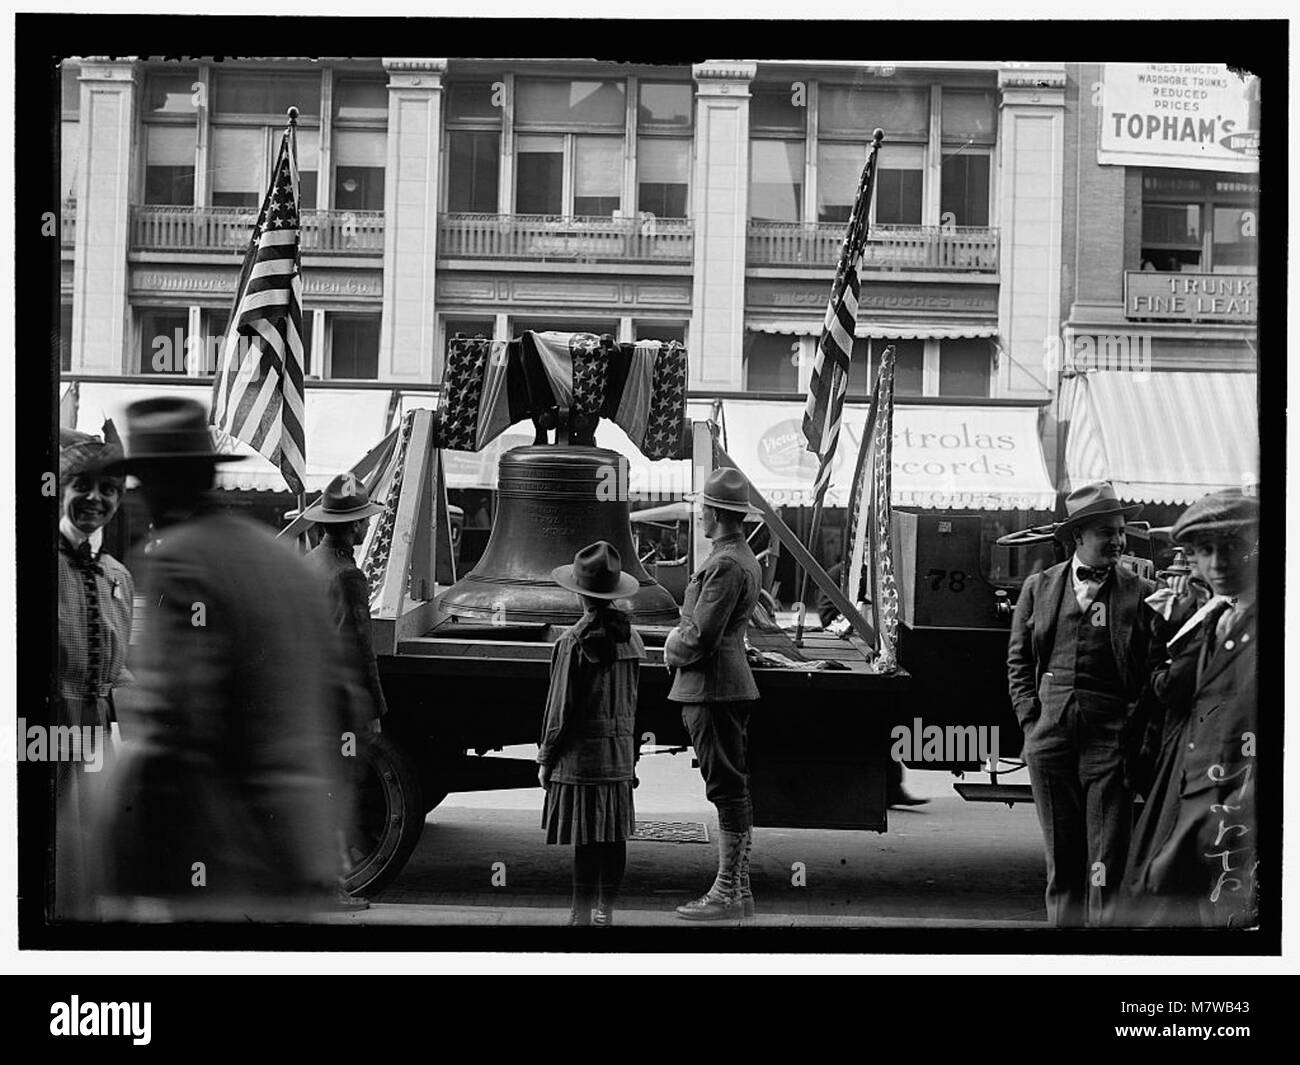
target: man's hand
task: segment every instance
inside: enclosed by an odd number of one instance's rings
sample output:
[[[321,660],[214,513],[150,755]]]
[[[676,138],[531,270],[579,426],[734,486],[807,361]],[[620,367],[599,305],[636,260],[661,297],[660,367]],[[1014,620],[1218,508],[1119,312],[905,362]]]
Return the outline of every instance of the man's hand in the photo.
[[[540,786],[544,788],[548,787],[552,772],[551,767],[544,765],[539,766],[538,779]]]

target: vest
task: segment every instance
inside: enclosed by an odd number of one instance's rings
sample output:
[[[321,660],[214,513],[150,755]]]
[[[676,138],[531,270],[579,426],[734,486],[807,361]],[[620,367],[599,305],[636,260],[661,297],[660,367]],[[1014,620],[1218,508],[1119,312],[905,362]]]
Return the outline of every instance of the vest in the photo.
[[[1048,668],[1053,674],[1055,685],[1124,697],[1125,692],[1121,674],[1114,656],[1110,635],[1113,578],[1108,578],[1102,585],[1095,599],[1089,603],[1086,614],[1080,609],[1068,576],[1057,618],[1053,650]]]

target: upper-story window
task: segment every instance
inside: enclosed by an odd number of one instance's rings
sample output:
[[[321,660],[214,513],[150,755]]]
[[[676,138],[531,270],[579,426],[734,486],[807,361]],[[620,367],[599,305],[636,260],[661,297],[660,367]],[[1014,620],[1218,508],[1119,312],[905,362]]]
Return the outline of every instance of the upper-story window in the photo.
[[[991,212],[990,164],[996,136],[994,92],[986,90],[910,84],[839,85],[828,81],[752,85],[750,108],[751,155],[750,218],[757,220],[799,222],[812,215],[820,223],[844,223],[849,217],[875,127],[885,132],[878,160],[871,218],[878,225],[990,225]]]
[[[803,96],[789,86],[756,84],[751,89],[750,114],[750,217],[758,220],[788,222],[802,222],[805,178],[805,146],[807,111]]]
[[[520,214],[609,217],[622,207],[623,164],[626,124],[626,83],[619,80],[568,80],[518,79],[516,83],[515,114],[516,145],[515,210]]]
[[[637,211],[665,218],[684,218],[688,212],[692,150],[693,87],[688,83],[641,81],[638,85],[637,132]]]
[[[301,204],[307,208],[316,206],[321,114],[321,73],[312,72],[270,75],[258,72],[215,70],[212,75],[212,108],[207,171],[209,193],[211,205],[256,208],[264,196],[286,122],[289,106],[300,110],[296,136]]]
[[[840,222],[848,219],[874,128],[885,130],[885,142],[878,157],[874,222],[897,224],[921,224],[923,215],[925,154],[928,131],[928,90],[923,87],[893,86],[882,88],[849,87],[821,84],[817,96],[817,129],[819,166],[818,181],[819,221]]]
[[[332,156],[333,168],[332,208],[340,210],[382,211],[384,207],[385,181],[387,158],[388,88],[383,77],[339,76],[333,86]],[[304,201],[314,206],[314,197],[309,199],[304,187]]]
[[[992,148],[996,138],[995,118],[996,106],[993,92],[944,89],[941,103],[941,166],[940,223],[961,226],[988,226],[990,214],[990,176]]]
[[[1189,271],[1239,273],[1256,271],[1258,259],[1258,180],[1252,175],[1243,175],[1150,169],[1143,172],[1141,268],[1162,271]]]
[[[79,66],[65,59],[61,65],[61,146],[60,157],[61,191],[64,198],[75,198],[79,159],[80,137],[79,115],[80,101]]]
[[[202,89],[197,68],[152,72],[146,76],[142,94],[144,168],[143,199],[146,204],[192,206],[195,202],[195,188],[199,111]]]
[[[452,212],[496,213],[499,205],[501,142],[505,101],[505,82],[486,81],[454,83],[447,87],[445,105],[447,121],[447,209]]]

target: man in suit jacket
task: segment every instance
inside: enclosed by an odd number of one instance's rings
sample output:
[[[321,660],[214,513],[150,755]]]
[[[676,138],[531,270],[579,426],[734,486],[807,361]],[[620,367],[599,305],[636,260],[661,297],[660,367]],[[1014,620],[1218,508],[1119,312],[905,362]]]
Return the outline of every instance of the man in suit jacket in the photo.
[[[246,518],[202,508],[217,462],[238,458],[213,451],[205,408],[190,399],[156,398],[132,403],[127,411],[125,471],[137,475],[159,536],[143,570],[147,607],[140,659],[136,715],[103,811],[106,855],[106,916],[204,920],[293,919],[331,903],[340,866],[331,801],[339,741],[335,639],[324,599],[295,551]]]
[[[1132,798],[1124,780],[1124,740],[1128,721],[1146,682],[1146,662],[1156,614],[1143,602],[1156,586],[1118,565],[1125,546],[1125,523],[1140,507],[1122,505],[1109,484],[1087,484],[1070,493],[1066,501],[1067,516],[1055,534],[1074,550],[1067,561],[1028,577],[1015,607],[1008,653],[1009,688],[1012,704],[1025,734],[1024,751],[1046,848],[1048,920],[1055,926],[1101,925],[1110,921],[1122,879],[1132,817]]]
[[[753,914],[753,902],[748,877],[748,860],[753,837],[747,758],[747,730],[750,711],[759,694],[746,657],[744,635],[761,586],[761,569],[743,534],[743,519],[749,508],[749,487],[744,475],[734,468],[721,467],[708,478],[699,497],[704,533],[715,545],[708,558],[693,575],[686,590],[680,624],[668,635],[663,653],[666,666],[677,670],[668,699],[683,704],[682,718],[690,736],[706,786],[706,794],[719,812],[719,868],[714,883],[702,897],[677,908],[678,915],[691,920],[713,920]]]
[[[1121,912],[1124,924],[1249,927],[1256,919],[1255,865],[1257,828],[1254,781],[1257,728],[1257,643],[1256,620],[1258,501],[1234,489],[1213,493],[1192,505],[1174,526],[1173,538],[1190,546],[1197,568],[1215,593],[1168,642],[1168,657],[1152,676],[1152,691],[1165,707],[1167,720],[1154,783],[1134,833]]]

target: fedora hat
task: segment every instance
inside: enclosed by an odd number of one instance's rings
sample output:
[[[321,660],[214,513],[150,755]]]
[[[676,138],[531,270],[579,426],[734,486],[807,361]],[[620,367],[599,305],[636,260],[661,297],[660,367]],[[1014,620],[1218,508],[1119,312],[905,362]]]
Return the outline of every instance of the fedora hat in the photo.
[[[336,476],[330,481],[317,501],[305,509],[302,516],[307,520],[319,523],[345,523],[359,520],[383,513],[384,505],[370,501],[367,489],[353,473],[345,473]]]
[[[686,498],[707,506],[748,514],[756,511],[750,504],[750,487],[748,481],[740,471],[732,467],[719,467],[706,480],[700,493],[686,493]]]
[[[1259,503],[1257,497],[1246,495],[1239,489],[1233,488],[1211,493],[1194,502],[1174,524],[1170,534],[1175,542],[1185,544],[1193,543],[1199,538],[1237,533],[1259,523]]]
[[[636,578],[622,572],[620,552],[607,541],[598,541],[576,552],[573,564],[556,567],[550,573],[558,586],[582,596],[612,600],[629,597],[639,590],[640,584]]]
[[[130,473],[140,464],[167,461],[202,460],[213,463],[241,461],[247,456],[220,452],[215,449],[205,407],[193,399],[166,396],[134,401],[126,409],[125,458],[114,465]]]
[[[1142,510],[1142,504],[1122,504],[1109,482],[1097,482],[1083,485],[1070,492],[1065,501],[1067,516],[1055,526],[1054,532],[1057,537],[1068,542],[1074,530],[1092,520],[1118,514],[1129,520]]]

